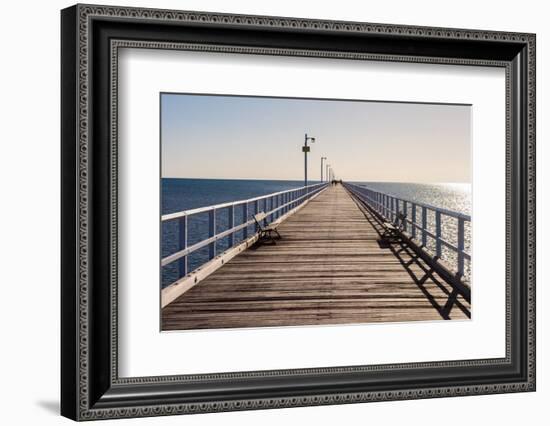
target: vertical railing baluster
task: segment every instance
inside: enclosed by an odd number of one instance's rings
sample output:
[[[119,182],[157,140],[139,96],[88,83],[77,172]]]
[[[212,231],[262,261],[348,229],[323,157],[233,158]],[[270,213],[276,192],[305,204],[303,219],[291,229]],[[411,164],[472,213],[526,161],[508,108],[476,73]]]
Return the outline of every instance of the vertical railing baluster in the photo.
[[[179,229],[178,235],[179,243],[179,250],[183,250],[187,248],[188,242],[187,243],[188,231],[188,216],[184,216],[179,219],[179,225],[178,223]],[[186,255],[179,259],[178,265],[179,273],[179,277],[187,276],[188,266],[188,256]]]
[[[427,208],[424,206],[422,206],[422,246],[426,248],[427,240]]]
[[[248,202],[244,202],[242,207],[243,209],[243,213],[242,211],[243,217],[243,224],[247,222],[248,220]],[[243,240],[247,239],[248,237],[248,225],[243,228]]]
[[[464,220],[463,218],[458,218],[457,247],[458,252],[457,255],[457,272],[459,277],[464,276],[464,247],[465,243]]]
[[[228,229],[230,229],[234,228],[235,224],[234,215],[235,217],[235,205],[231,205],[228,209]],[[234,232],[231,232],[228,237],[228,248],[229,248],[233,247],[234,243]]]
[[[213,209],[209,211],[209,238],[215,237],[216,233],[216,209]],[[216,242],[214,239],[209,245],[209,258],[212,259],[216,256]]]
[[[435,215],[436,239],[436,256],[437,258],[441,258],[442,251],[441,236],[441,212],[436,210]]]
[[[416,238],[417,231],[416,218],[416,204],[414,203],[413,202],[411,207],[412,211],[412,219],[411,217],[412,223],[411,225],[412,229],[412,237],[413,239]]]

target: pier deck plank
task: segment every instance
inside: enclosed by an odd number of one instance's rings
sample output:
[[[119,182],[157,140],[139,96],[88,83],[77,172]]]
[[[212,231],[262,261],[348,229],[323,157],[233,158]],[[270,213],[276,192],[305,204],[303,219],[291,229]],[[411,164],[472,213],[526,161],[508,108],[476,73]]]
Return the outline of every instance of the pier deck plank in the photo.
[[[380,243],[382,229],[375,217],[367,210],[361,208],[340,184],[329,188],[280,225],[278,229],[283,237],[276,245],[263,245],[245,251],[161,310],[162,330],[169,330],[334,324],[449,319],[467,319],[470,315],[470,305],[442,278],[403,243]]]

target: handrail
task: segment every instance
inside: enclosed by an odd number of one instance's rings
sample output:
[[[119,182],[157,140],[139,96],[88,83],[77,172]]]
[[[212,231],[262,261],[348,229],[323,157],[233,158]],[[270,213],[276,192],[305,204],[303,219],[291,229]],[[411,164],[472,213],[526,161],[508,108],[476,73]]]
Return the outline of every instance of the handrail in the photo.
[[[398,197],[355,184],[345,182],[344,186],[383,218],[392,223],[399,212],[406,214],[404,231],[414,240],[420,234],[420,245],[427,249],[427,238],[431,238],[435,243],[435,261],[442,258],[442,247],[444,246],[456,253],[456,277],[462,279],[465,274],[465,261],[471,262],[471,255],[465,251],[465,222],[471,222],[471,217],[465,214],[408,199]],[[445,216],[455,219],[457,223],[456,236],[456,244],[446,240],[442,236],[441,218]],[[435,230],[430,230],[427,218],[428,209],[434,213],[435,218],[433,226]],[[421,222],[416,221],[420,209]],[[407,214],[410,207],[411,215]]]
[[[456,218],[461,218],[467,221],[471,220],[470,216],[463,213],[439,207],[426,203],[414,201],[409,199],[405,198],[398,197],[378,191],[372,189],[368,187],[359,185],[352,183],[345,182],[344,184],[356,187],[361,189],[365,188],[373,192],[375,192],[389,196],[411,204],[415,204],[419,207],[425,207],[430,210],[434,211],[438,211],[446,215]]]
[[[160,260],[162,268],[178,260],[178,279],[193,271],[188,271],[188,256],[201,248],[209,247],[208,261],[216,257],[216,242],[224,238],[229,238],[228,248],[235,247],[235,233],[242,232],[243,241],[248,238],[248,227],[256,224],[249,213],[249,207],[252,207],[252,215],[262,211],[266,212],[266,217],[263,221],[266,225],[291,211],[328,186],[327,182],[305,186],[288,190],[281,191],[247,199],[224,203],[163,215],[161,219],[163,223],[174,220],[178,220],[178,250]],[[192,245],[188,247],[188,221],[190,216],[208,212],[208,235]],[[227,210],[227,218],[228,228],[218,233],[216,224],[217,220],[217,212]],[[242,208],[242,222],[235,225],[235,211],[236,207]]]
[[[325,186],[328,184],[325,182],[316,184],[300,187],[293,189],[281,191],[269,194],[248,199],[229,202],[187,210],[177,212],[168,214],[162,215],[161,220],[162,222],[177,219],[183,217],[206,212],[212,210],[216,210],[246,203],[257,201],[276,196],[289,193],[294,191],[303,190],[307,188],[313,188],[321,186]]]

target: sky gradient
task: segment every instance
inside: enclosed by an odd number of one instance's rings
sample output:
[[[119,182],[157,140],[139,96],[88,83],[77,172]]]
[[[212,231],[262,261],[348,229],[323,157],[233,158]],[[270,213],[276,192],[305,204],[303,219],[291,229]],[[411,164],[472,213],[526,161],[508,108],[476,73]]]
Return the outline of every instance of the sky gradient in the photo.
[[[320,156],[327,157],[338,178],[349,181],[378,181],[442,183],[447,182],[471,183],[471,107],[466,105],[445,105],[253,97],[170,94],[161,94],[161,152],[163,177],[236,179],[274,179],[287,180],[304,179],[304,160],[301,148],[304,142],[304,133],[317,138],[308,156],[308,180],[320,180]]]

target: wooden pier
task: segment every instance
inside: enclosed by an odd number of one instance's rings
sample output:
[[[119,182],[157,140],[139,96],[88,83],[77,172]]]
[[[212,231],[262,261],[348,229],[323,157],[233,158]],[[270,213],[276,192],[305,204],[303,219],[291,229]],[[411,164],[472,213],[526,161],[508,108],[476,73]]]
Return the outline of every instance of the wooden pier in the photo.
[[[384,229],[380,219],[341,185],[330,186],[281,223],[278,229],[283,238],[274,245],[264,245],[248,248],[162,309],[162,330],[170,330],[335,324],[450,319],[469,319],[470,305],[459,292],[430,266],[403,240],[391,242],[381,238]]]

